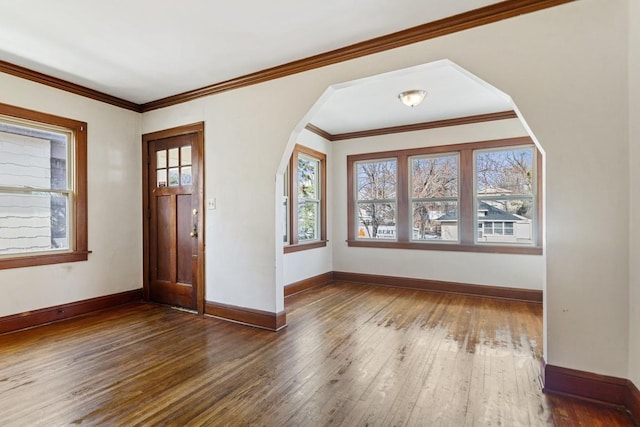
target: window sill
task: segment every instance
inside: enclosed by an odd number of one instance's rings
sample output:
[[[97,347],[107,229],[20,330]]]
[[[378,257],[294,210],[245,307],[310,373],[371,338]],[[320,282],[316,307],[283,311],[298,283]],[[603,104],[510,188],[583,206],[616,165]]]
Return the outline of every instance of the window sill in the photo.
[[[88,256],[92,251],[83,251],[81,252],[71,252],[55,254],[48,254],[25,256],[16,257],[12,258],[0,259],[0,270],[4,269],[19,268],[72,262],[84,261],[88,260]]]
[[[307,243],[303,243],[288,245],[284,245],[284,252],[285,254],[323,247],[326,247],[328,240],[321,240]]]
[[[439,251],[471,252],[486,253],[518,254],[527,255],[543,255],[542,247],[538,246],[530,246],[486,245],[479,245],[448,243],[423,243],[409,242],[377,241],[347,240],[348,246],[353,247],[385,248],[390,249],[432,250]]]

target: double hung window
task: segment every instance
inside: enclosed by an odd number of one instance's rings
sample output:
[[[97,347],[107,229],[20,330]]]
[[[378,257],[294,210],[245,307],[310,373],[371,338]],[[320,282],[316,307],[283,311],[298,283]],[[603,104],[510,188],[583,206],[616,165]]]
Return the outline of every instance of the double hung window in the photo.
[[[537,254],[541,253],[541,201],[539,171],[543,160],[530,139],[525,137],[501,140],[348,156],[348,245],[353,246]]]
[[[358,226],[358,238],[369,239],[396,239],[395,228],[397,217],[397,159],[381,159],[356,162],[355,167],[357,179],[356,207]]]
[[[455,221],[458,217],[458,171],[459,159],[457,153],[452,154],[424,156],[414,156],[409,158],[410,166],[411,218],[412,224],[411,237],[412,241],[431,241],[435,240],[458,241],[458,235],[455,229],[450,227],[442,227],[443,219],[448,218]]]
[[[285,253],[318,247],[326,246],[326,158],[324,154],[300,145],[296,145],[284,178],[285,231],[283,238],[285,245],[284,249]]]
[[[8,268],[87,260],[86,137],[86,123],[0,104],[0,268]]]

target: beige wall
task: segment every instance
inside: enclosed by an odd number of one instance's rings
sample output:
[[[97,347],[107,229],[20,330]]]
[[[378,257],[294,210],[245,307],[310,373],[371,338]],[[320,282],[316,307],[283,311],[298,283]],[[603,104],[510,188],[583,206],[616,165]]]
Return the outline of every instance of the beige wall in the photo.
[[[640,256],[640,3],[636,0],[629,0],[629,44],[628,48],[629,56],[629,125],[630,157],[630,173],[631,177],[630,198],[631,202],[630,235],[631,240],[630,251],[630,295],[629,302],[630,306],[629,361],[629,377],[640,389],[640,264],[638,260]]]
[[[0,102],[87,122],[88,126],[88,235],[89,249],[93,251],[88,261],[72,263],[5,270],[0,270],[0,316],[8,315],[134,289],[142,288],[142,231],[140,114],[50,88],[5,74],[0,74]]]

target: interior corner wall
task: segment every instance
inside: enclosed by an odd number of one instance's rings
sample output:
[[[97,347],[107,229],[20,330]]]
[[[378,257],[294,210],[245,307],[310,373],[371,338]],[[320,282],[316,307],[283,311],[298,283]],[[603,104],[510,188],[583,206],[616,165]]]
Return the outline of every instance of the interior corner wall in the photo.
[[[205,211],[205,300],[225,304],[270,312],[281,312],[284,308],[282,284],[276,282],[276,277],[283,277],[282,272],[276,271],[276,247],[283,247],[276,244],[276,212],[281,211],[281,199],[276,196],[276,181],[278,169],[294,128],[328,85],[308,83],[301,74],[215,95],[143,114],[143,134],[204,120],[205,199],[216,198],[216,209]]]
[[[538,13],[537,34],[531,33],[531,40],[520,45],[522,68],[504,67],[504,72],[518,76],[506,84],[494,83],[513,97],[546,152],[547,319],[547,364],[619,377],[627,376],[629,320],[628,288],[629,278],[629,197],[627,75],[627,9],[625,0],[606,2],[587,0],[566,4]],[[616,211],[616,225],[603,221],[602,213]],[[545,40],[546,49],[542,50],[541,40]]]
[[[370,137],[333,142],[333,170],[334,182],[334,234],[334,270],[347,272],[426,279],[469,284],[542,290],[545,277],[545,256],[442,251],[430,251],[349,247],[346,242],[347,234],[347,196],[346,167],[348,155],[375,152],[463,143],[528,136],[518,119],[497,121]]]
[[[291,284],[305,279],[323,274],[332,271],[332,266],[333,240],[328,238],[327,246],[323,247],[289,253],[284,255],[284,264],[283,268],[284,280],[284,285]],[[297,143],[322,153],[326,154],[326,168],[327,172],[326,183],[327,187],[326,192],[327,196],[326,207],[327,219],[326,217],[327,236],[331,236],[332,228],[332,218],[331,214],[333,207],[332,187],[334,175],[330,172],[334,160],[331,154],[331,145],[329,141],[307,130],[303,130],[298,137]]]
[[[88,244],[91,251],[88,261],[0,270],[0,317],[136,289],[142,288],[142,227],[140,114],[8,75],[0,73],[0,102],[20,107],[87,122],[88,135]]]
[[[271,311],[283,302],[283,295],[277,295],[275,251],[276,173],[292,131],[329,85],[446,58],[453,61],[511,96],[546,152],[547,321],[547,363],[607,375],[626,377],[629,352],[629,200],[627,60],[628,0],[581,0],[373,55],[150,112],[143,114],[144,133],[204,119],[205,123],[206,198],[217,197],[218,208],[206,214],[206,296],[208,300]]]
[[[629,379],[633,381],[636,387],[640,388],[640,265],[637,261],[640,257],[640,166],[640,114],[640,2],[633,0],[629,0],[629,43],[628,47],[629,57],[629,89],[628,93],[629,99],[629,131],[630,153],[629,159],[630,169],[630,198],[631,202],[630,233],[630,295],[629,302],[630,306],[629,357]]]

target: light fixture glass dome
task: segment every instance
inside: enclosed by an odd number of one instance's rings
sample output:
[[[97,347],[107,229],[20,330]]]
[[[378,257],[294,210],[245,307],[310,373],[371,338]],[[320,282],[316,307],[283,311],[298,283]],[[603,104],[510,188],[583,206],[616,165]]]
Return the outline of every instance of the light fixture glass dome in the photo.
[[[424,99],[427,94],[426,90],[409,90],[399,94],[398,97],[403,104],[410,107],[414,107],[420,104]]]

